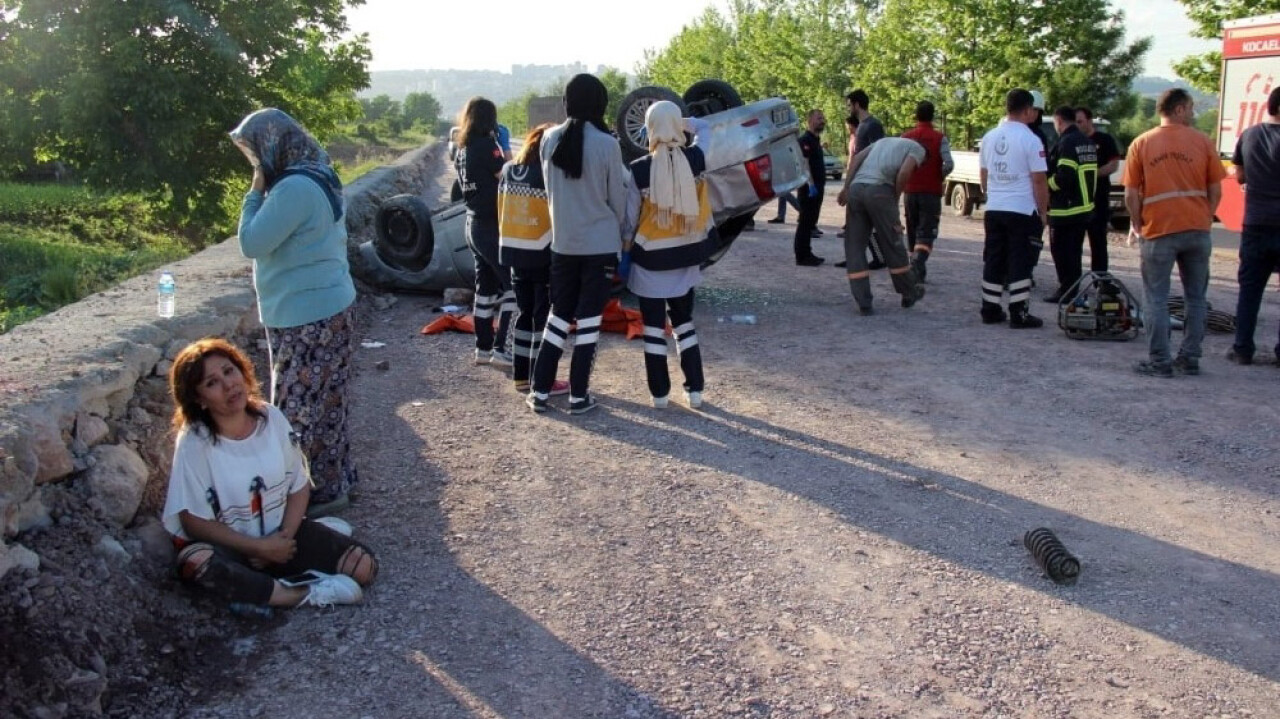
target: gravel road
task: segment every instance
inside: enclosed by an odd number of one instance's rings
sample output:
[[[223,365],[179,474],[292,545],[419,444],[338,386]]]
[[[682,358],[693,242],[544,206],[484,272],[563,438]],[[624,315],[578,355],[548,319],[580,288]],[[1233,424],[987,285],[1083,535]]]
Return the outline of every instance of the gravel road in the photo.
[[[185,715],[196,717],[939,717],[1274,717],[1280,704],[1280,450],[1280,367],[1236,367],[1222,359],[1231,338],[1211,333],[1200,378],[1137,378],[1129,366],[1145,356],[1145,338],[1129,343],[1073,342],[1055,328],[1017,332],[978,320],[981,223],[947,217],[930,271],[927,298],[902,311],[883,272],[873,278],[879,313],[859,318],[840,270],[792,265],[789,225],[757,224],[706,277],[696,314],[708,378],[704,411],[648,407],[639,343],[606,335],[593,374],[601,409],[584,416],[530,414],[502,370],[470,365],[470,336],[420,336],[440,300],[432,296],[365,297],[363,335],[386,346],[359,350],[354,425],[363,486],[347,517],[382,557],[382,576],[362,607],[301,611],[233,642],[226,669],[237,681],[207,688]],[[1061,588],[1042,576],[1020,543],[1024,531],[1052,527],[1085,566],[1078,584]],[[1212,302],[1233,311],[1235,259],[1221,253],[1213,259]],[[815,252],[839,260],[839,210],[829,196]],[[1114,235],[1113,269],[1138,292],[1137,256]],[[1037,274],[1036,313],[1053,320],[1041,297],[1054,283],[1047,251]],[[1264,304],[1260,345],[1269,346],[1280,312],[1274,292]],[[759,318],[754,327],[716,320],[748,311]]]

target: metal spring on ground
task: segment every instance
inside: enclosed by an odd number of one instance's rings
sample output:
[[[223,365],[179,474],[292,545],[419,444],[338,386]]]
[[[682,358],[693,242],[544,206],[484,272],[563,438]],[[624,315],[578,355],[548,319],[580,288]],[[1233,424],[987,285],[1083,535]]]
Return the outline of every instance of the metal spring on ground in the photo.
[[[1027,532],[1024,537],[1024,545],[1049,578],[1056,583],[1070,585],[1075,583],[1081,571],[1081,563],[1065,547],[1052,531],[1042,527]]]

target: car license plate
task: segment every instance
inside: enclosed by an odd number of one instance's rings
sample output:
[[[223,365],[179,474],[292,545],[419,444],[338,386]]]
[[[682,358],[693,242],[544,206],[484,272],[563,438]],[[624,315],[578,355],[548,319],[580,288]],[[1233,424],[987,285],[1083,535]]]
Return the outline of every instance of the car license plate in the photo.
[[[776,108],[771,111],[771,120],[775,126],[786,125],[791,121],[791,111],[787,108]]]

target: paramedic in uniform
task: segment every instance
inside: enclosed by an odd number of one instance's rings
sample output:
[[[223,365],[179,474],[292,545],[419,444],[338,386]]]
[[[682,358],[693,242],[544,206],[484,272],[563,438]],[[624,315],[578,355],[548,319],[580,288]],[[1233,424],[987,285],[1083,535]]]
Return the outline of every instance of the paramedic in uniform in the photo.
[[[1149,359],[1133,366],[1138,374],[1170,378],[1175,373],[1197,375],[1207,319],[1206,291],[1208,286],[1212,220],[1221,197],[1221,181],[1226,173],[1209,138],[1193,127],[1194,102],[1186,90],[1174,88],[1162,93],[1157,105],[1162,124],[1136,138],[1129,147],[1124,175],[1125,201],[1133,222],[1129,235],[1139,241],[1149,335]],[[1171,271],[1176,263],[1181,276],[1186,307],[1183,339],[1175,360],[1171,355],[1168,301]]]
[[[1044,147],[1027,125],[1036,112],[1031,93],[1023,89],[1013,89],[1006,96],[1006,118],[982,138],[980,157],[980,185],[986,199],[984,257],[981,318],[985,324],[996,324],[1008,320],[1011,328],[1035,328],[1044,325],[1040,319],[1030,315],[1028,310],[1034,254],[1033,243],[1039,243],[1047,220],[1048,204],[1047,169]],[[1006,281],[1008,281],[1008,317],[1001,306]]]

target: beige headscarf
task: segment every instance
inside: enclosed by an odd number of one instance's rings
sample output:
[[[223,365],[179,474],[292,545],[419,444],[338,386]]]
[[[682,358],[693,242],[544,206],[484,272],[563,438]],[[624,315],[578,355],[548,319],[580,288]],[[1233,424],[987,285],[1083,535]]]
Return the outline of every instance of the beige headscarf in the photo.
[[[646,113],[645,122],[652,158],[650,172],[649,200],[657,210],[654,218],[660,227],[669,228],[676,222],[679,226],[692,228],[699,215],[699,207],[694,176],[682,149],[685,144],[684,121],[678,106],[669,101],[658,101],[649,107]]]

